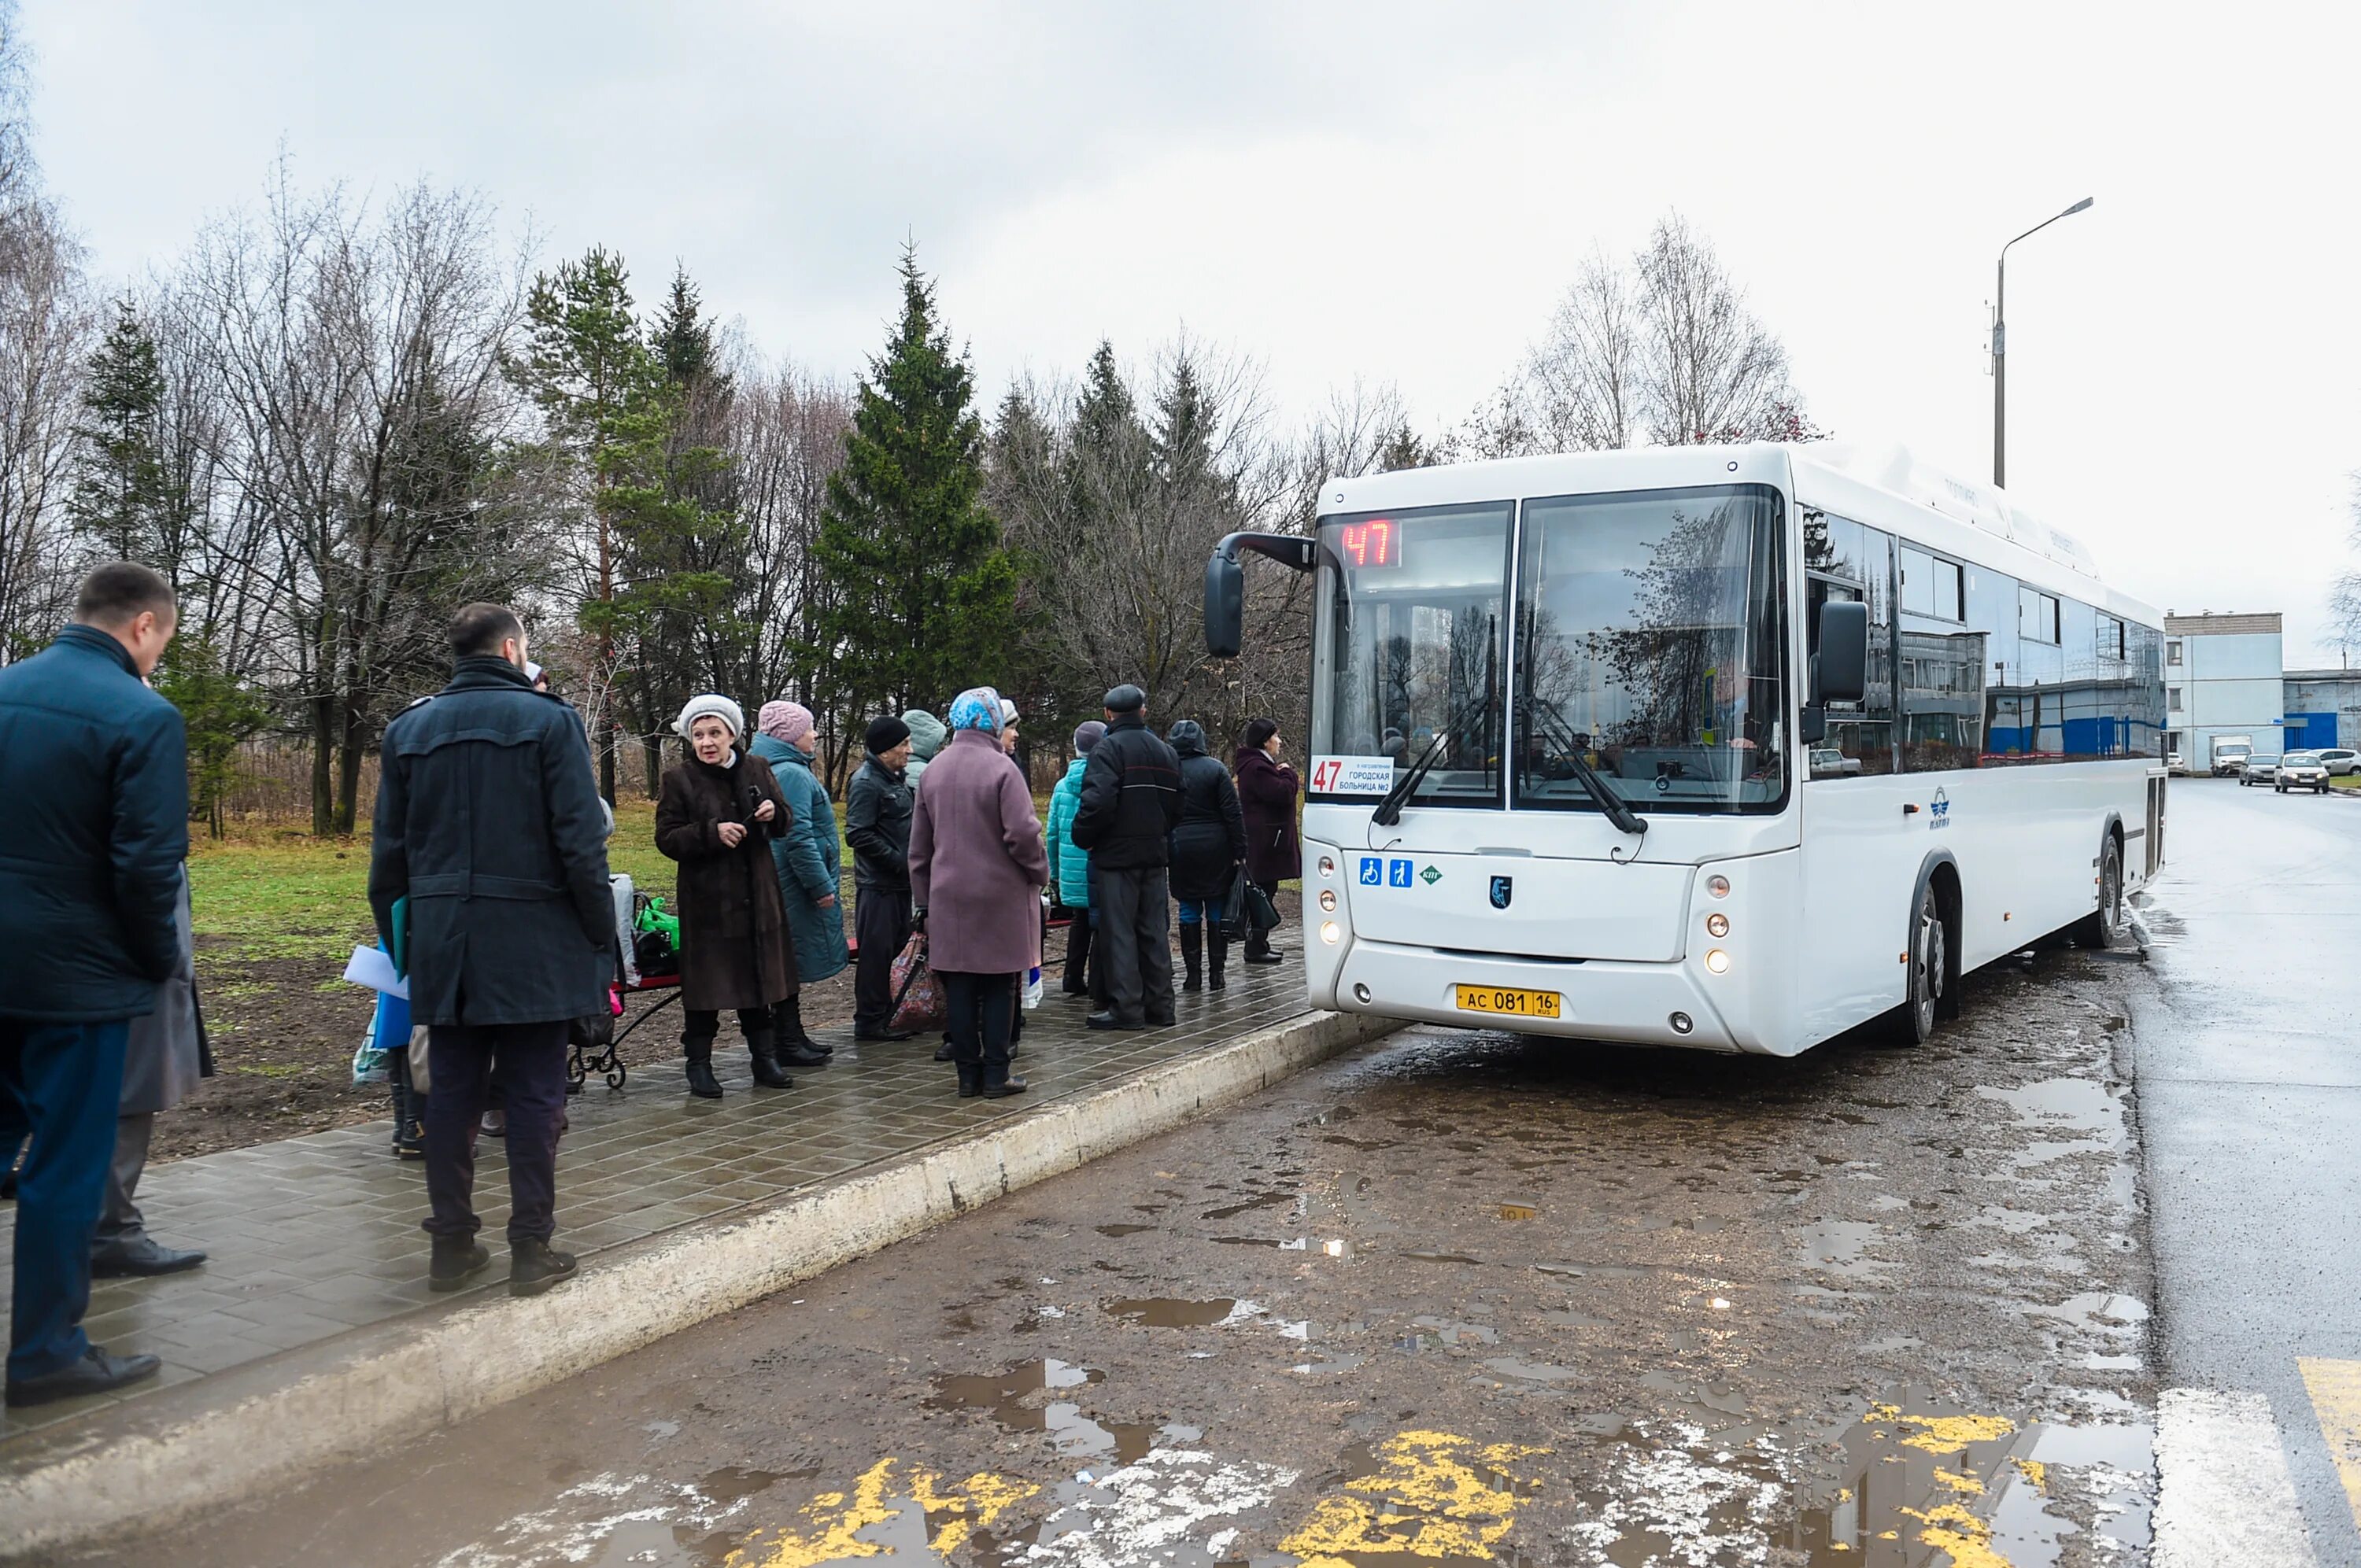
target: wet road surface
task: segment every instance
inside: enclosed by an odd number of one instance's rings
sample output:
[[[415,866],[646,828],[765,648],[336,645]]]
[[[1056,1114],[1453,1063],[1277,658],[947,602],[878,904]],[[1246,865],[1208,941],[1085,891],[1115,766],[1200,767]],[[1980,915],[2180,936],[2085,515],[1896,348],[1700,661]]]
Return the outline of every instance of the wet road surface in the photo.
[[[2157,981],[2129,955],[2054,951],[1971,979],[1962,1018],[1917,1051],[1846,1038],[1795,1062],[1574,1047],[1480,1033],[1413,1030],[1306,1074],[1242,1107],[995,1203],[916,1241],[303,1489],[174,1533],[161,1559],[184,1563],[816,1565],[833,1563],[1373,1568],[1483,1564],[2079,1564],[2140,1561],[2150,1508],[2149,1278],[2124,1022]],[[155,1541],[93,1561],[157,1563]]]
[[[2153,927],[2162,990],[2136,1008],[2140,1115],[2147,1146],[2157,1264],[2163,1293],[2158,1340],[2168,1383],[2268,1401],[2268,1428],[2277,1431],[2319,1563],[2361,1566],[2361,800],[2243,789],[2229,781],[2193,780],[2173,783],[2167,866]]]

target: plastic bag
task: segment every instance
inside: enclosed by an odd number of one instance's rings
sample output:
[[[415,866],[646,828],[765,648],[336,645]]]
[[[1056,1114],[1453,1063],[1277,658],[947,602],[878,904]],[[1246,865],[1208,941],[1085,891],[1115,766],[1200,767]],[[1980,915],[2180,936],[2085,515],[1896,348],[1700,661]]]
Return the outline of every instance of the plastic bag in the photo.
[[[352,1059],[352,1080],[355,1087],[385,1086],[390,1082],[390,1057],[389,1052],[377,1047],[374,1030],[357,1047]]]
[[[1028,972],[1022,991],[1022,1007],[1027,1010],[1036,1009],[1040,1005],[1044,992],[1042,971],[1040,966],[1034,966]]]
[[[941,985],[928,966],[927,936],[922,930],[913,934],[893,963],[890,972],[895,1003],[888,1029],[895,1033],[925,1033],[943,1027],[948,1018],[948,1004]]]

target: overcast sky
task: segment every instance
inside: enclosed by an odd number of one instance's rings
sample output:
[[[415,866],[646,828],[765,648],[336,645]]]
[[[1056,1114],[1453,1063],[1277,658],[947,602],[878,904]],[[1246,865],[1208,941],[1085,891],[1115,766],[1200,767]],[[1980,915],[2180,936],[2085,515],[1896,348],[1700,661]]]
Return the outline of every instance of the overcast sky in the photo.
[[[172,256],[204,214],[254,201],[282,143],[301,181],[381,191],[423,176],[482,191],[552,258],[604,242],[631,259],[644,300],[680,259],[763,349],[839,375],[859,370],[895,304],[891,267],[908,233],[994,397],[1020,370],[1071,374],[1102,334],[1139,358],[1179,330],[1260,360],[1280,407],[1305,415],[1353,379],[1396,383],[1430,432],[1461,420],[1514,362],[1594,242],[1626,252],[1670,209],[1709,236],[1787,346],[1811,416],[1840,436],[1900,440],[1968,477],[1989,477],[1992,409],[1983,339],[2000,243],[2085,194],[2098,203],[2011,254],[2011,492],[2087,540],[2111,580],[2162,608],[2287,611],[2289,663],[2337,663],[2323,606],[2344,568],[2361,437],[2361,219],[2352,194],[2361,129],[2349,71],[2361,52],[2361,9],[2332,5],[2114,6],[1263,5],[916,5],[418,0],[376,6],[226,0],[24,0],[42,164],[104,275],[127,278]]]

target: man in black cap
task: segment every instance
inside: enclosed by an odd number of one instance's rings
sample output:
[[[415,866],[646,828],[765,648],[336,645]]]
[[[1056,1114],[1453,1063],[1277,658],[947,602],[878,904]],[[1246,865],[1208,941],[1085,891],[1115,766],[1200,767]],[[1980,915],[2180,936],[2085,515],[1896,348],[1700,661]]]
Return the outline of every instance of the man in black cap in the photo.
[[[1170,946],[1169,838],[1181,810],[1179,758],[1146,724],[1146,694],[1128,683],[1105,694],[1106,734],[1091,751],[1082,784],[1082,801],[1071,829],[1074,844],[1089,852],[1101,902],[1096,941],[1103,945],[1109,1004],[1085,1020],[1093,1029],[1132,1029],[1173,1024],[1175,1012]]]
[[[856,1040],[900,1040],[911,1036],[892,1031],[892,965],[911,933],[912,905],[907,853],[915,793],[904,773],[911,753],[911,729],[901,718],[888,715],[873,719],[865,732],[865,759],[851,781],[847,799],[847,839],[854,853],[856,876],[855,936],[857,946],[855,1032]]]

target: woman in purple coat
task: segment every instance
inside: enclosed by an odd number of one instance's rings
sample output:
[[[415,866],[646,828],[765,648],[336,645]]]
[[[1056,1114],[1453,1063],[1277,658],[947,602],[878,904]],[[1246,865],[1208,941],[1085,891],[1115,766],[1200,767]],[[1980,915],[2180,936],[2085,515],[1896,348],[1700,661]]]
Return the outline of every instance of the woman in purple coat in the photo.
[[[1017,765],[1002,749],[1003,707],[996,690],[980,687],[961,694],[951,706],[950,741],[931,762],[914,810],[908,852],[915,917],[928,935],[929,966],[943,983],[961,1096],[999,1098],[1025,1091],[1026,1082],[1009,1072],[1009,1045],[1019,980],[1040,960],[1039,894],[1049,876],[1046,848],[1029,789]]]
[[[1301,854],[1297,823],[1298,774],[1280,760],[1282,746],[1277,725],[1266,717],[1249,720],[1234,754],[1234,775],[1246,828],[1246,873],[1275,903],[1279,883],[1301,877]],[[1243,958],[1247,964],[1273,964],[1282,961],[1280,954],[1269,946],[1268,932],[1255,931]]]

